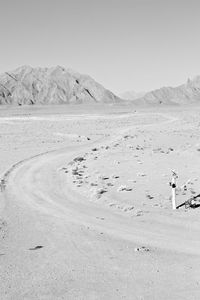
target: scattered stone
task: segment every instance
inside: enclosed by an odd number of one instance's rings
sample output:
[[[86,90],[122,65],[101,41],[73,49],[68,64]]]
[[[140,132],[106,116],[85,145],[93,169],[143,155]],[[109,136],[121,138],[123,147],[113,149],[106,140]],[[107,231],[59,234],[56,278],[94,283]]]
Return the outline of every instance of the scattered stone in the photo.
[[[189,179],[186,183],[186,184],[191,185],[193,185],[193,183],[191,179]]]
[[[29,250],[37,250],[43,248],[43,246],[37,246],[33,248],[29,248]]]
[[[6,229],[4,228],[7,226],[7,222],[1,219],[0,220],[0,230]]]
[[[114,184],[109,182],[108,184],[107,182],[107,186],[114,186]]]
[[[187,186],[185,184],[181,186],[180,189],[184,191],[187,191]]]
[[[196,194],[196,192],[195,191],[191,189],[190,192],[192,194]]]
[[[101,179],[104,180],[108,180],[110,178],[106,176],[102,176]]]
[[[89,184],[92,186],[98,186],[98,184],[97,183],[93,183],[93,182]]]
[[[72,175],[79,175],[78,171],[74,170],[72,171]]]
[[[79,180],[78,184],[83,184],[83,180]]]
[[[150,250],[150,249],[144,246],[140,247],[138,247],[134,249],[136,253],[137,252],[149,252]]]
[[[143,211],[141,210],[136,210],[134,214],[136,216],[142,216],[143,215]]]
[[[124,207],[121,205],[116,204],[115,207],[118,209],[123,210]]]
[[[152,199],[154,199],[154,197],[148,194],[147,193],[146,197],[151,200]]]
[[[141,146],[137,145],[136,148],[136,150],[143,150],[145,149]]]
[[[132,191],[132,188],[128,187],[124,185],[120,186],[117,190],[118,192],[125,191]]]
[[[138,182],[134,179],[130,179],[127,181],[135,183]]]
[[[84,173],[84,170],[79,170],[79,173],[82,174]]]
[[[105,193],[107,192],[107,189],[103,188],[101,188],[97,189],[94,193],[94,194],[97,198],[98,199]]]
[[[0,184],[0,189],[2,193],[5,189],[6,185],[5,179],[1,179]]]
[[[74,157],[74,162],[80,162],[85,161],[85,158],[83,157],[76,157],[75,159]]]
[[[109,203],[109,206],[112,207],[116,206],[116,204],[114,203]]]
[[[163,151],[162,150],[162,148],[154,148],[152,151],[155,153]]]
[[[125,207],[124,206],[123,211],[128,212],[126,211],[130,211],[134,209],[134,206],[127,206],[129,207]]]
[[[144,173],[137,173],[138,178],[139,177],[143,177],[148,176]]]
[[[105,218],[103,217],[96,217],[96,219],[105,220]]]

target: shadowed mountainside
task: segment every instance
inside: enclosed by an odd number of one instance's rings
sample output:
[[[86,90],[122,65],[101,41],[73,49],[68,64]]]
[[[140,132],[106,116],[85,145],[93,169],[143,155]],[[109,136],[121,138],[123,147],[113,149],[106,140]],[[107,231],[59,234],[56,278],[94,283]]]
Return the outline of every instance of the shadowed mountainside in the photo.
[[[0,75],[0,104],[14,104],[18,105],[31,104],[58,104],[81,103],[115,103],[120,102],[121,99],[88,76],[80,74],[70,69],[66,69],[59,66],[51,68],[33,68],[29,66],[23,66],[11,72],[6,72]]]
[[[190,104],[195,103],[200,101],[200,76],[196,76],[195,78],[191,80],[189,78],[186,84],[181,85],[177,87],[165,87],[146,93],[144,96],[137,99],[133,101],[135,104]]]

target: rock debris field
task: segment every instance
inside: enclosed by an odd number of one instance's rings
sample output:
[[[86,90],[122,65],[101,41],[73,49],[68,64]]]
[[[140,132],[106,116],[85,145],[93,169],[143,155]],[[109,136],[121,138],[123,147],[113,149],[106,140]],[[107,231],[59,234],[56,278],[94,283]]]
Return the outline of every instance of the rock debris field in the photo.
[[[185,201],[200,194],[199,162],[200,158],[200,107],[196,106],[185,107],[141,108],[125,105],[95,106],[64,106],[0,108],[0,143],[1,153],[0,160],[1,182],[0,207],[0,299],[157,299],[199,299],[200,270],[198,266],[200,251],[200,224],[198,203],[191,208],[184,205]],[[176,197],[177,210],[172,210],[170,181],[172,169],[178,173]]]

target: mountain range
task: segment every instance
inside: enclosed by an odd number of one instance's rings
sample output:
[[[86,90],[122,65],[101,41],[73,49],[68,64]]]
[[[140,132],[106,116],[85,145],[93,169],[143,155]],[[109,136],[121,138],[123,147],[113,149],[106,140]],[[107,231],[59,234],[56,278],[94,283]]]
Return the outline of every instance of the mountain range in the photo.
[[[145,93],[136,93],[132,91],[123,93],[120,98],[104,87],[89,76],[81,74],[73,70],[64,68],[60,66],[49,68],[33,68],[29,66],[23,66],[12,71],[4,73],[0,75],[0,104],[30,105],[37,104],[68,104],[72,103],[76,104],[83,103],[126,103],[121,98],[123,98],[134,104],[152,105],[169,104],[190,104],[200,102],[200,75],[192,79],[188,79],[186,83],[176,87],[164,87]]]
[[[89,76],[80,74],[77,72],[70,69],[66,69],[60,66],[49,68],[33,68],[29,66],[23,66],[10,72],[6,72],[0,75],[0,104],[14,104],[18,105],[43,104],[58,104],[81,103],[117,103],[121,101],[121,99],[98,83]]]
[[[192,79],[188,79],[186,83],[177,87],[163,87],[159,89],[154,90],[147,93],[144,96],[140,97],[133,101],[133,103],[138,104],[190,104],[200,102],[200,76],[197,76]]]
[[[131,91],[127,91],[123,93],[122,93],[118,96],[120,96],[120,98],[127,100],[132,100],[130,101],[143,97],[145,94],[145,92],[139,92]]]

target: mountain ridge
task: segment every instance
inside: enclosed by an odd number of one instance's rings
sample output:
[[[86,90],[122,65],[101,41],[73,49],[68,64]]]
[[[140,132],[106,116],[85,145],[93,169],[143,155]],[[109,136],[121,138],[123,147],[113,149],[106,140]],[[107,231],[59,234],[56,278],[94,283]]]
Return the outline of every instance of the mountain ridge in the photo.
[[[22,66],[12,71],[6,72],[0,75],[0,104],[32,105],[35,104],[59,104],[82,103],[117,103],[121,101],[121,99],[115,95],[109,90],[104,88],[101,84],[98,83],[88,75],[81,74],[71,69],[65,69],[64,67],[58,66],[50,68],[33,68],[30,66]]]
[[[188,79],[186,83],[178,86],[176,87],[164,87],[154,90],[151,91],[147,93],[142,97],[140,97],[132,101],[136,104],[177,104],[190,104],[198,102],[200,102],[200,75],[196,76],[192,79]]]
[[[120,92],[119,97],[126,100],[134,100],[142,97],[147,93],[145,92],[139,92],[131,91],[127,91],[123,93],[121,93]]]

